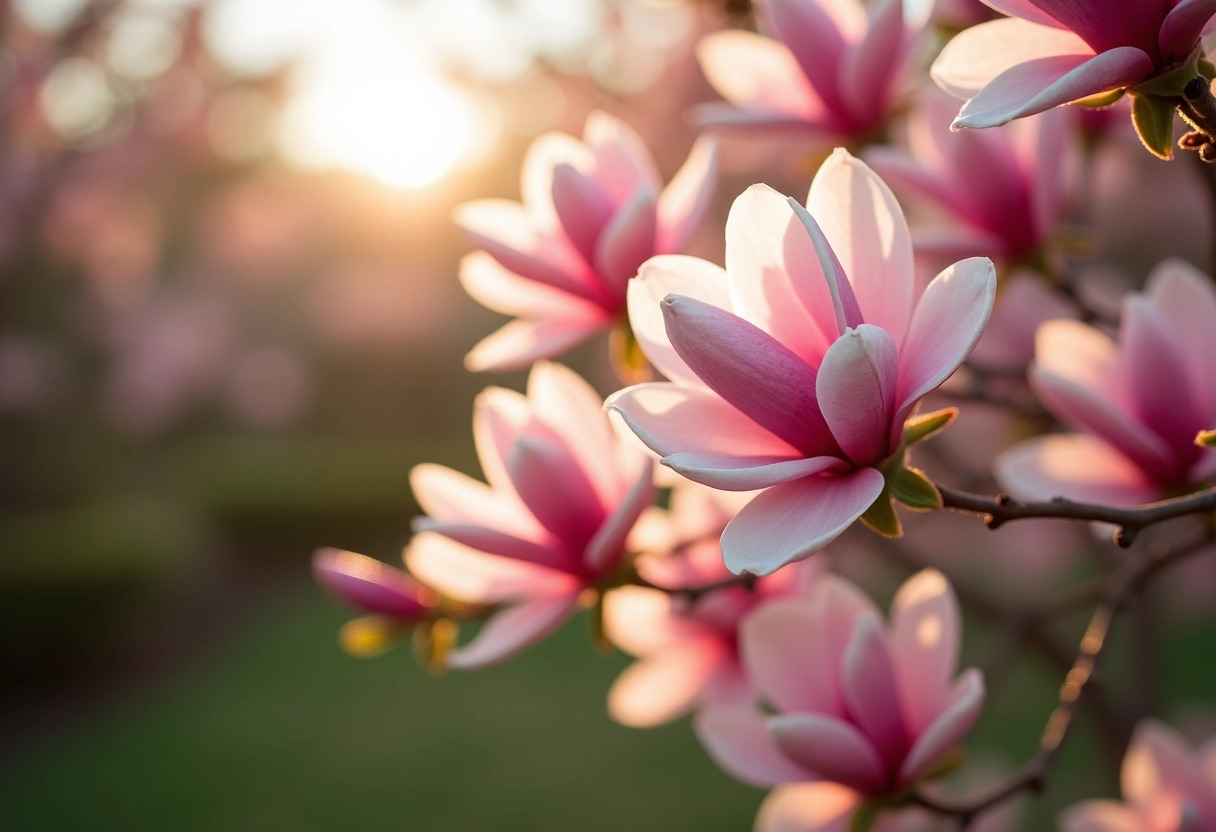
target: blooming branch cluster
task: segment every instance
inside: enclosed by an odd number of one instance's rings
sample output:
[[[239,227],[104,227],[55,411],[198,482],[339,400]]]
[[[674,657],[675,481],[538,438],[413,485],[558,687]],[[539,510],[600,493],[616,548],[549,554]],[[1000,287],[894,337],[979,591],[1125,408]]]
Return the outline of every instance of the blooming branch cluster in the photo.
[[[696,50],[709,83],[728,100],[696,110],[702,128],[747,127],[752,134],[793,126],[822,160],[804,202],[761,183],[739,188],[723,224],[724,263],[689,255],[692,228],[708,213],[718,163],[714,140],[702,135],[667,187],[635,131],[603,112],[590,115],[583,140],[556,133],[539,137],[525,156],[521,203],[484,199],[459,208],[456,219],[477,248],[460,267],[464,287],[484,305],[517,318],[468,354],[470,369],[531,368],[525,394],[492,386],[475,401],[473,434],[485,482],[432,463],[415,467],[411,484],[423,511],[404,556],[410,575],[350,553],[322,549],[315,561],[319,580],[366,615],[346,630],[351,652],[373,653],[410,630],[428,663],[468,670],[504,660],[540,641],[581,609],[590,610],[595,639],[638,657],[608,692],[608,712],[627,726],[655,726],[688,714],[711,759],[743,782],[774,789],[759,813],[757,830],[925,830],[940,821],[1011,823],[991,810],[1043,783],[1079,709],[1097,698],[1113,746],[1122,753],[1136,717],[1160,716],[1154,707],[1111,705],[1112,686],[1092,686],[1115,620],[1168,567],[1211,551],[1216,469],[1216,291],[1209,276],[1178,258],[1164,260],[1135,291],[1083,290],[1090,252],[1076,244],[1075,225],[1101,240],[1092,206],[1097,142],[1074,113],[1131,94],[1134,129],[1152,152],[1168,157],[1175,111],[1191,126],[1190,150],[1216,141],[1216,105],[1200,40],[1216,13],[1214,0],[983,0],[999,17],[963,30],[934,58],[923,7],[894,0],[770,0],[756,4],[761,31],[712,32]],[[1125,555],[1095,541],[1084,551],[1105,574],[1070,594],[1046,585],[1029,607],[967,585],[968,570],[920,568],[898,588],[886,619],[867,593],[874,550],[905,567],[916,559],[898,538],[922,529],[912,512],[946,509],[984,516],[993,531],[1012,519],[1056,517],[1116,526]],[[969,800],[946,799],[938,782],[962,762],[962,746],[985,706],[985,672],[958,668],[965,620],[960,604],[1005,625],[1011,648],[1031,643],[1068,671],[1036,756],[1002,786]],[[1159,721],[1136,728],[1124,765],[1124,804],[1089,800],[1060,816],[1065,831],[1214,829],[1216,796],[1202,761]],[[609,327],[664,378],[600,391],[551,357]],[[1084,607],[1094,614],[1074,660],[1049,631],[1051,621]],[[998,531],[971,566],[1008,556]],[[946,105],[939,91],[910,88],[927,77],[966,102]],[[976,5],[941,17],[990,18]],[[985,382],[960,396],[967,377]]]

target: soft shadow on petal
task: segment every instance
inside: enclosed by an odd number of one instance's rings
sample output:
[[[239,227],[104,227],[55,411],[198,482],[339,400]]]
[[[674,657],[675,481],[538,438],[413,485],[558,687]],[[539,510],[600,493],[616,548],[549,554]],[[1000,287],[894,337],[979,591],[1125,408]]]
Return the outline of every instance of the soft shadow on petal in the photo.
[[[1170,321],[1172,330],[1183,346],[1185,361],[1193,388],[1197,393],[1205,420],[1210,423],[1216,421],[1216,373],[1212,372],[1212,363],[1216,358],[1216,293],[1209,278],[1195,267],[1180,259],[1171,258],[1158,265],[1149,276],[1146,288],[1147,295],[1165,318]]]
[[[846,475],[815,475],[776,486],[762,493],[741,510],[724,531],[721,542],[724,561],[731,572],[767,575],[787,564],[810,556],[833,540],[853,523],[878,497],[884,486],[883,475],[875,469],[865,468]]]
[[[658,171],[647,147],[635,131],[621,120],[603,111],[596,110],[588,115],[584,130],[584,140],[594,153],[596,161],[596,181],[618,207],[623,205],[639,190],[648,190],[656,195],[662,188]]]
[[[907,750],[910,742],[902,711],[899,689],[886,636],[877,615],[864,615],[857,620],[843,658],[841,680],[845,701],[854,723],[858,725],[888,765],[897,764]]]

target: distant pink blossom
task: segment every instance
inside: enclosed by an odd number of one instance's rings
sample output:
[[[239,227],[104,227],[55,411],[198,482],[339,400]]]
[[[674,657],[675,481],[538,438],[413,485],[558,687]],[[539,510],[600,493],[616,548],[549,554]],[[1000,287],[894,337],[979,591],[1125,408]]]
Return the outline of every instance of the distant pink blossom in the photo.
[[[609,712],[616,721],[635,727],[649,727],[673,720],[698,707],[722,703],[751,704],[756,694],[744,675],[737,650],[737,630],[740,620],[759,605],[775,598],[805,594],[819,568],[819,561],[807,561],[756,581],[752,587],[737,585],[714,590],[695,600],[654,589],[628,585],[612,592],[605,598],[604,633],[613,644],[640,659],[619,676],[609,691]],[[712,490],[687,481],[673,492],[671,510],[661,519],[671,535],[661,551],[641,556],[635,564],[641,576],[652,584],[668,589],[705,587],[732,577],[723,564],[718,542],[721,532],[739,506],[729,504],[737,495]]]
[[[1085,801],[1064,811],[1059,822],[1061,832],[1198,832],[1216,828],[1216,743],[1210,741],[1197,749],[1191,748],[1175,730],[1157,720],[1145,720],[1138,725],[1122,764],[1121,783],[1124,802],[1099,799]]]
[[[381,616],[402,624],[413,624],[427,618],[438,599],[435,592],[423,586],[404,572],[380,561],[357,553],[330,548],[321,548],[313,555],[313,571],[318,582],[342,601],[364,613]]]
[[[896,794],[918,783],[962,740],[981,711],[985,695],[981,672],[972,668],[954,678],[960,639],[960,612],[949,582],[936,570],[925,570],[906,581],[893,599],[890,625],[860,590],[841,578],[826,576],[817,580],[808,600],[770,602],[745,620],[739,634],[744,665],[772,711],[718,705],[701,711],[695,721],[696,732],[715,761],[736,778],[759,787],[827,780],[873,798]]]
[[[1044,406],[1075,433],[1055,434],[1028,440],[1007,451],[996,461],[996,475],[1009,491],[1028,498],[1059,496],[1117,505],[1138,504],[1192,488],[1216,473],[1216,451],[1195,446],[1196,432],[1216,423],[1216,376],[1211,369],[1216,357],[1216,293],[1207,277],[1182,260],[1169,260],[1154,269],[1143,292],[1125,297],[1118,340],[1091,326],[1072,320],[1049,321],[1039,328],[1030,383]]]
[[[778,786],[766,798],[761,807],[754,826],[754,832],[852,832],[852,820],[865,798],[864,794],[837,783],[827,782],[805,782]],[[870,832],[954,832],[957,828],[957,820],[914,806],[881,811],[869,828]],[[982,813],[968,827],[969,832],[1004,832],[1017,828],[1015,814],[1008,805]]]
[[[939,86],[958,97],[968,99],[954,122],[954,127],[990,127],[1085,98],[1135,85],[1183,65],[1198,47],[1200,36],[1216,11],[1216,0],[1126,0],[1113,9],[1111,0],[984,0],[990,7],[1012,17],[979,24],[960,33],[945,47],[930,71]]]
[[[757,0],[757,11],[761,26],[771,37],[740,30],[725,30],[708,35],[698,44],[697,55],[708,81],[728,103],[705,105],[698,109],[698,122],[711,127],[807,129],[833,142],[849,142],[880,130],[897,102],[897,93],[921,26],[906,22],[904,0],[877,0],[866,7],[857,0]]]
[[[417,466],[410,475],[415,496],[429,516],[414,521],[415,536],[405,555],[411,572],[443,594],[468,603],[502,605],[471,642],[450,652],[446,661],[451,667],[472,668],[503,660],[546,637],[577,610],[584,590],[598,590],[625,565],[627,538],[639,516],[654,501],[653,464],[643,453],[615,436],[595,391],[572,371],[555,363],[539,362],[530,374],[526,396],[504,388],[487,388],[474,405],[474,438],[487,484],[434,463]]]
[[[961,257],[983,255],[1007,263],[1039,255],[1058,229],[1068,196],[1064,166],[1068,135],[1068,119],[1063,113],[1045,113],[1042,117],[991,130],[952,133],[947,129],[958,104],[938,91],[926,91],[909,121],[908,150],[889,145],[869,148],[863,158],[903,200],[937,210],[947,221],[913,228],[913,244],[917,255],[950,262]]]
[[[921,398],[952,375],[979,339],[995,302],[995,275],[991,261],[977,257],[948,267],[917,297],[910,238],[902,212],[886,185],[865,164],[838,149],[816,174],[806,208],[763,185],[752,186],[735,201],[726,224],[726,269],[692,257],[659,257],[647,262],[630,288],[631,327],[649,359],[671,382],[644,383],[616,393],[607,402],[663,463],[689,479],[723,490],[765,489],[728,524],[720,543],[730,571],[768,574],[823,547],[865,512],[885,488],[880,466],[899,446],[903,424]]]
[[[521,189],[523,204],[501,199],[481,199],[458,207],[454,219],[481,250],[470,254],[461,262],[460,279],[467,292],[478,302],[498,312],[518,318],[479,343],[465,359],[469,370],[514,370],[562,352],[616,322],[625,308],[626,284],[651,255],[681,252],[710,199],[718,165],[715,146],[709,138],[697,141],[686,162],[665,189],[646,146],[631,128],[604,112],[593,112],[587,119],[583,141],[562,133],[545,134],[532,143],[524,160]]]

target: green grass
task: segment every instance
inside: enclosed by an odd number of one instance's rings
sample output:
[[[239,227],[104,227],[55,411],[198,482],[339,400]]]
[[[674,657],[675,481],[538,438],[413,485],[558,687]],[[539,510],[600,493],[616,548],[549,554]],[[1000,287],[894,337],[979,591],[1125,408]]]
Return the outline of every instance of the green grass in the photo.
[[[338,650],[334,635],[344,615],[311,588],[276,605],[230,646],[180,675],[175,686],[142,696],[146,701],[37,753],[5,773],[0,784],[0,808],[8,830],[400,830],[446,832],[465,830],[748,830],[762,794],[730,780],[709,762],[685,722],[646,732],[617,727],[604,713],[607,684],[627,661],[619,655],[607,660],[590,650],[583,620],[575,621],[553,639],[505,666],[433,679],[419,670],[404,649],[375,660],[352,660]]]

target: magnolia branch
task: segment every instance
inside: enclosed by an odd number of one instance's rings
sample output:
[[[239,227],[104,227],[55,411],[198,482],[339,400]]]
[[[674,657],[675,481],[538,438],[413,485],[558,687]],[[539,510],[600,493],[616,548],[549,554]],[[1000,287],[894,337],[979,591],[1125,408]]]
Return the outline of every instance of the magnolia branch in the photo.
[[[1106,523],[1118,527],[1112,539],[1120,547],[1127,548],[1133,543],[1140,531],[1151,525],[1175,518],[1216,510],[1216,487],[1184,496],[1133,507],[1118,507],[1087,503],[1057,497],[1044,501],[1024,501],[1003,494],[991,497],[939,486],[943,507],[984,516],[987,528],[996,529],[1008,521],[1036,518],[1059,518]]]
[[[1078,652],[1060,688],[1058,703],[1048,719],[1035,754],[1009,782],[982,798],[961,802],[947,802],[915,794],[911,800],[937,813],[958,818],[960,830],[966,830],[979,815],[1024,791],[1039,792],[1044,788],[1051,766],[1074,725],[1083,695],[1089,689],[1112,627],[1118,615],[1161,570],[1200,551],[1213,542],[1211,535],[1173,550],[1162,546],[1151,547],[1126,561],[1107,578],[1058,604],[1038,611],[1044,617],[1074,608],[1076,603],[1097,595],[1097,605],[1081,640]]]

